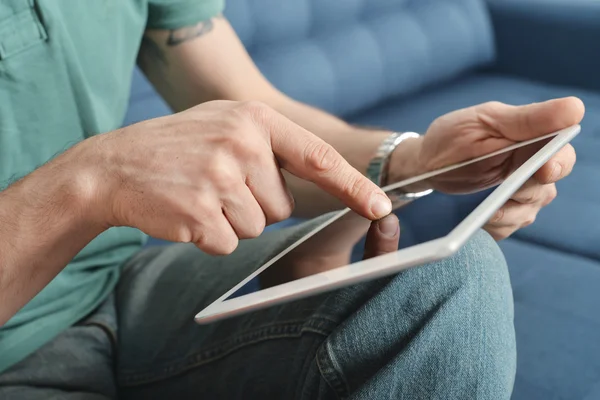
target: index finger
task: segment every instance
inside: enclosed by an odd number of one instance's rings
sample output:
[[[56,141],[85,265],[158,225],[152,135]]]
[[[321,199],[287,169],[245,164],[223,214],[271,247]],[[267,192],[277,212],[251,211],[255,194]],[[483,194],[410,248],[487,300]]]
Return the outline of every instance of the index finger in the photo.
[[[347,206],[366,218],[373,220],[377,220],[391,213],[392,209],[391,201],[380,188],[348,163],[334,148],[315,135],[279,114],[275,112],[268,115],[268,121],[262,121],[263,126],[269,133],[273,152],[277,158],[281,167],[298,177],[312,182],[330,194],[338,198]]]

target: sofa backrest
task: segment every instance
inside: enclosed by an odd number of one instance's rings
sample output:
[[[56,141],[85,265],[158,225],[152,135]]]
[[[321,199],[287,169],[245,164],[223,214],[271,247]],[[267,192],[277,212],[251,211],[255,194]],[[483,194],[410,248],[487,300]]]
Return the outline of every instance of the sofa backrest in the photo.
[[[349,114],[376,104],[386,98],[407,95],[428,85],[449,79],[468,70],[490,62],[494,57],[494,45],[490,20],[484,0],[227,0],[226,15],[263,73],[280,89],[299,100],[318,106],[339,115]]]

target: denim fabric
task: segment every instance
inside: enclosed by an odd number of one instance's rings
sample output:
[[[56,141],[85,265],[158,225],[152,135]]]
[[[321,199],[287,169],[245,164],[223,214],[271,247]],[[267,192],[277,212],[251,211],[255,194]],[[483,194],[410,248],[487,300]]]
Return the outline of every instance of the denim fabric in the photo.
[[[152,248],[141,253],[126,266],[115,296],[83,322],[69,329],[36,353],[0,376],[0,399],[36,399],[137,399],[413,399],[509,399],[515,372],[515,349],[512,296],[506,264],[498,247],[486,233],[480,232],[455,256],[440,262],[409,270],[396,276],[343,289],[206,326],[197,326],[192,322],[193,315],[220,295],[244,275],[311,225],[307,224],[291,231],[269,233],[256,240],[245,241],[232,256],[212,258],[185,244]]]

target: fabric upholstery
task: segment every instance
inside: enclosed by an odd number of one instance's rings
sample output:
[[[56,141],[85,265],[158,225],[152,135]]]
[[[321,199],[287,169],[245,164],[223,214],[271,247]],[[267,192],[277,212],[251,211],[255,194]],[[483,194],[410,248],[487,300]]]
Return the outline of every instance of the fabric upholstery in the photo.
[[[345,115],[377,103],[388,97],[411,93],[423,87],[452,77],[464,71],[492,61],[494,55],[491,25],[484,4],[477,0],[228,0],[226,15],[249,50],[259,67],[277,87],[296,98],[340,115]]]
[[[600,90],[600,53],[597,48],[600,37],[600,1],[593,0],[487,0],[493,20],[498,56],[494,69],[501,73],[508,73],[556,84],[570,85]]]
[[[600,331],[600,315],[597,311],[599,297],[600,271],[598,263],[587,258],[554,250],[518,240],[507,240],[501,244],[510,270],[515,302],[515,321],[518,353],[517,374],[512,400],[595,400],[600,398],[600,343],[597,336]]]

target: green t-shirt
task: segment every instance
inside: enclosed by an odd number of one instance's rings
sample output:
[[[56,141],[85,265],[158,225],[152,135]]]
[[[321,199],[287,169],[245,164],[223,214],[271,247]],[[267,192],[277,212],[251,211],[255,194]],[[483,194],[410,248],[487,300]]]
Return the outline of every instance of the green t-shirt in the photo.
[[[0,191],[16,178],[22,177],[74,144],[92,135],[113,130],[121,126],[127,107],[132,73],[143,33],[146,28],[171,29],[190,25],[210,18],[223,11],[223,0],[0,0]],[[0,373],[24,358],[96,308],[111,292],[118,280],[121,265],[144,245],[144,234],[131,228],[113,228],[96,238],[41,292],[0,329]]]

